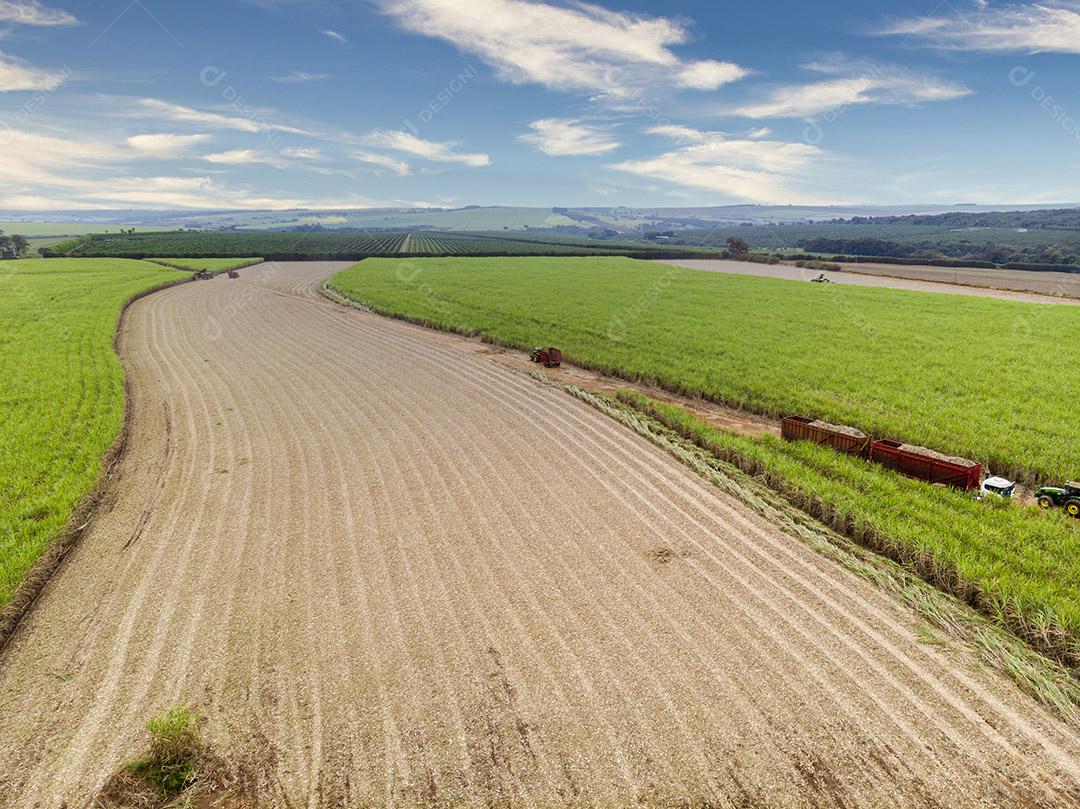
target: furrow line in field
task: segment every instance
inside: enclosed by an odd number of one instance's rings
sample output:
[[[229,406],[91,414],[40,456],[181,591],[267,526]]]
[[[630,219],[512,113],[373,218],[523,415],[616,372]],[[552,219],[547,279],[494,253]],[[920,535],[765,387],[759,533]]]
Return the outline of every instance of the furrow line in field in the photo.
[[[834,631],[834,636],[842,642],[846,641],[843,635],[839,634]],[[940,686],[934,684],[934,686],[939,693],[944,693]],[[913,673],[917,673],[916,669],[910,665],[907,666]],[[966,709],[966,712],[970,718],[972,715],[971,709]],[[959,703],[953,701],[953,707],[955,708],[959,707]],[[871,662],[867,656],[863,655],[863,659],[867,662]],[[948,734],[948,731],[943,728],[939,724],[939,729],[941,729]],[[999,739],[995,739],[995,740],[999,744],[1003,743]],[[847,645],[854,650],[854,647],[850,644]],[[960,707],[960,710],[964,711],[965,709],[964,707]],[[925,713],[930,709],[924,709],[924,715]],[[447,361],[453,361],[449,358],[446,358]],[[878,666],[879,671],[884,671],[880,669],[880,666]],[[987,730],[984,728],[984,732]],[[804,584],[806,583],[802,582]]]

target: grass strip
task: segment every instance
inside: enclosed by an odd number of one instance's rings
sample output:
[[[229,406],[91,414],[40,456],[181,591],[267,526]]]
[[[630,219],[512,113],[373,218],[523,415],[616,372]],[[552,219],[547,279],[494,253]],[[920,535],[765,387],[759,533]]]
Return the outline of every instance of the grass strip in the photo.
[[[568,391],[656,444],[732,496],[742,500],[765,518],[808,544],[811,548],[893,595],[923,616],[931,627],[972,647],[982,662],[1010,677],[1022,690],[1069,722],[1080,724],[1080,684],[1065,666],[1038,653],[1000,623],[1003,616],[978,614],[956,597],[929,584],[908,565],[886,558],[865,544],[866,531],[853,530],[856,520],[803,491],[783,475],[811,463],[785,458],[780,451],[770,457],[777,462],[766,467],[767,452],[747,452],[746,443],[777,451],[780,441],[771,437],[748,439],[723,433],[679,408],[650,400],[634,392],[623,392],[616,398],[600,396],[569,385]],[[885,470],[874,474],[906,480]],[[825,448],[799,444],[791,447],[818,450]],[[935,642],[934,634],[927,632],[925,641]]]
[[[0,642],[11,619],[7,608],[27,575],[46,551],[70,527],[69,521],[101,476],[103,458],[114,444],[123,423],[125,392],[123,373],[113,346],[120,312],[131,299],[152,289],[189,280],[150,262],[108,259],[55,259],[6,262],[0,265],[0,587]]]
[[[971,495],[944,487],[929,486],[870,463],[808,442],[786,442],[772,436],[748,437],[722,431],[682,408],[650,399],[634,391],[621,391],[619,400],[784,495],[791,504],[851,539],[902,564],[939,589],[957,597],[1032,645],[1037,650],[1072,668],[1080,667],[1080,538],[1072,521],[1063,514],[1016,506],[998,498],[975,500]]]
[[[184,258],[172,259],[153,258],[146,260],[173,269],[181,270],[200,271],[204,270],[213,273],[239,269],[262,263],[262,258]]]
[[[1080,442],[1076,438],[1076,402],[1080,397],[1080,378],[1057,349],[1080,337],[1080,326],[1072,307],[848,285],[827,285],[699,271],[621,258],[436,258],[432,259],[369,259],[334,276],[331,284],[339,292],[379,312],[521,349],[543,344],[561,347],[568,361],[604,373],[776,417],[795,413],[852,425],[880,438],[895,438],[982,462],[990,472],[1031,482],[1057,483],[1080,476]]]

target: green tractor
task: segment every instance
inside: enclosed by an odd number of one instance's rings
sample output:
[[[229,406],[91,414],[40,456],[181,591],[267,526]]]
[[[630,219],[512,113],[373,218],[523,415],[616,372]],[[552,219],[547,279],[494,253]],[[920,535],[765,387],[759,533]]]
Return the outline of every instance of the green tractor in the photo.
[[[1048,509],[1054,507],[1064,507],[1066,513],[1075,518],[1080,518],[1080,483],[1070,480],[1061,487],[1044,487],[1037,490],[1035,494],[1039,507],[1043,509]]]

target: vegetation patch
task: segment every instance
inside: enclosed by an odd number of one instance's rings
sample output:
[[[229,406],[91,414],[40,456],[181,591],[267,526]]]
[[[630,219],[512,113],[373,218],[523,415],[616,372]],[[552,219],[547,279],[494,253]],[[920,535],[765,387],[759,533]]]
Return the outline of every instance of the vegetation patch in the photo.
[[[62,529],[99,476],[101,459],[120,431],[124,405],[124,379],[113,346],[118,317],[125,302],[134,295],[178,280],[176,274],[156,264],[123,260],[58,259],[54,261],[16,261],[0,264],[0,525],[0,608],[9,602],[28,570]]]
[[[331,282],[338,292],[378,311],[524,349],[541,344],[559,346],[568,360],[601,372],[777,417],[794,413],[851,425],[879,438],[892,438],[980,461],[995,474],[1054,483],[1080,476],[1080,443],[1076,439],[1076,402],[1080,396],[1080,377],[1056,351],[1080,338],[1080,325],[1070,307],[846,285],[826,285],[698,271],[619,258],[446,259],[399,261],[373,258],[336,275]]]
[[[172,807],[205,807],[225,805],[238,809],[246,805],[237,796],[229,794],[227,786],[231,779],[223,761],[211,751],[202,738],[201,719],[196,712],[186,707],[176,707],[148,721],[149,749],[145,755],[126,765],[110,778],[98,796],[95,805],[101,809],[166,809]]]
[[[836,263],[817,260],[800,260],[795,262],[796,267],[821,271],[842,271],[842,266]]]
[[[262,258],[187,258],[167,259],[153,258],[148,260],[166,267],[179,270],[206,271],[213,273],[244,268],[258,264],[262,262]]]
[[[1080,687],[1075,678],[1078,645],[1075,622],[1068,626],[1057,621],[1075,620],[1077,571],[1075,565],[1044,582],[1045,575],[1028,571],[1026,558],[1007,540],[1018,521],[1038,516],[973,500],[951,490],[932,488],[826,448],[804,442],[787,443],[773,437],[750,438],[723,432],[679,407],[657,402],[632,391],[621,391],[615,400],[572,388],[570,392],[627,425],[766,517],[860,576],[889,591],[922,614],[931,626],[972,644],[984,661],[1010,677],[1025,691],[1072,722],[1080,721]],[[1044,657],[1007,630],[1019,630],[1025,639],[1059,662]],[[975,605],[983,616],[963,607],[955,595]],[[923,576],[950,572],[931,586]],[[1034,594],[1040,602],[1024,600]],[[997,546],[987,544],[996,535]]]
[[[43,250],[44,256],[76,255],[90,257],[168,258],[179,257],[211,258],[261,256],[266,260],[355,260],[371,256],[487,255],[491,256],[536,255],[632,255],[636,257],[718,257],[722,251],[710,249],[671,248],[637,242],[618,243],[579,237],[524,238],[517,234],[479,233],[326,231],[320,229],[299,232],[247,231],[210,232],[186,231],[90,235]]]
[[[747,437],[725,432],[679,407],[651,400],[636,392],[621,391],[619,399],[721,459],[766,482],[795,505],[845,535],[905,565],[942,590],[956,596],[1020,636],[1042,652],[1073,667],[1080,668],[1080,537],[1073,520],[1059,513],[1043,514],[1035,506],[1017,507],[999,498],[976,499],[952,488],[930,486],[860,459],[808,442],[787,442],[773,436]]]

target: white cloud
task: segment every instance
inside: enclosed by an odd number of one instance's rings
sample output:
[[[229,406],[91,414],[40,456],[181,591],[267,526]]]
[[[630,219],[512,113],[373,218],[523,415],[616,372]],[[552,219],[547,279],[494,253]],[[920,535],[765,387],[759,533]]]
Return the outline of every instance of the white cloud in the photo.
[[[290,207],[296,201],[280,198],[254,197],[244,191],[221,186],[208,177],[125,176],[118,173],[133,160],[146,155],[136,148],[82,137],[63,137],[8,129],[4,134],[0,158],[0,196],[9,207],[84,207],[95,208],[127,204],[151,207],[235,207],[243,208]],[[62,206],[50,204],[58,200],[64,201]]]
[[[160,158],[172,158],[182,156],[188,153],[194,146],[209,140],[209,136],[201,134],[187,135],[182,135],[171,133],[134,135],[127,139],[127,144],[144,156]]]
[[[352,156],[360,162],[375,166],[380,169],[388,170],[399,176],[408,176],[412,173],[410,165],[405,161],[392,156],[363,151],[355,151]]]
[[[205,155],[201,158],[211,164],[236,167],[265,165],[280,170],[298,170],[328,176],[343,176],[353,178],[353,174],[345,170],[319,165],[314,162],[323,160],[324,156],[318,149],[299,148],[285,149],[276,152],[239,148]]]
[[[130,104],[130,108],[120,112],[138,117],[146,117],[138,113],[148,113],[157,120],[166,120],[204,125],[208,127],[222,129],[231,129],[258,134],[270,131],[312,137],[317,137],[316,133],[288,125],[268,121],[259,113],[254,111],[248,116],[227,115],[216,112],[196,109],[152,98],[122,98],[119,102]]]
[[[272,162],[275,158],[272,154],[251,149],[235,149],[226,151],[204,155],[203,159],[211,163],[229,165],[243,165],[266,164]]]
[[[731,63],[706,60],[692,63],[686,66],[678,75],[678,83],[685,87],[700,90],[714,90],[726,84],[739,80],[748,74],[747,70]]]
[[[650,132],[670,137],[680,143],[690,144],[654,157],[611,164],[609,168],[681,186],[718,192],[737,200],[756,202],[809,202],[814,200],[792,189],[791,183],[797,180],[800,172],[825,153],[810,145],[770,140],[729,139],[721,133],[696,131],[687,127],[654,127]]]
[[[295,70],[286,75],[280,76],[272,76],[271,80],[277,83],[305,83],[329,80],[332,78],[331,74],[323,73],[311,73]]]
[[[76,175],[87,170],[118,163],[130,157],[133,151],[113,143],[93,139],[41,134],[12,129],[0,131],[0,183],[63,185]]]
[[[321,160],[325,157],[322,151],[316,148],[302,147],[300,148],[288,148],[281,151],[282,156],[289,158],[293,158],[301,160]]]
[[[33,66],[20,59],[0,52],[0,92],[53,90],[65,81],[67,74],[44,70]]]
[[[327,29],[320,32],[325,36],[340,44],[347,45],[349,44],[349,40],[343,35],[336,31],[329,29]]]
[[[839,59],[804,65],[807,70],[836,77],[806,84],[784,86],[775,89],[763,100],[736,108],[732,113],[755,119],[783,117],[798,118],[809,118],[827,111],[855,105],[876,104],[907,105],[920,103],[953,100],[970,94],[971,90],[961,85],[930,75],[913,72],[892,66],[869,63],[850,63]]]
[[[473,167],[481,167],[490,165],[490,157],[485,154],[468,154],[455,151],[456,143],[428,141],[417,137],[408,132],[397,130],[376,130],[362,139],[366,145],[388,149],[418,156],[431,161],[440,162],[458,163]]]
[[[669,124],[656,126],[646,129],[646,133],[669,138],[680,143],[699,143],[710,139],[718,133],[708,133],[687,126]]]
[[[68,12],[43,6],[36,0],[0,0],[0,23],[36,26],[69,26],[78,24],[78,20]]]
[[[471,0],[466,4],[455,0],[376,0],[378,7],[412,33],[444,39],[464,51],[474,53],[496,69],[502,79],[515,83],[537,83],[553,89],[596,92],[618,98],[631,97],[648,86],[680,87],[711,90],[747,75],[747,71],[737,65],[713,60],[683,61],[670,48],[687,42],[690,37],[685,23],[668,18],[616,12],[583,1],[563,6],[528,0]]]
[[[573,119],[544,118],[531,122],[528,127],[534,131],[519,136],[518,140],[535,146],[539,151],[552,156],[581,156],[606,154],[619,148],[621,144],[605,129]]]
[[[1037,52],[1080,53],[1080,3],[1075,0],[1049,0],[1042,3],[1024,3],[1001,6],[979,3],[977,9],[963,14],[954,12],[941,16],[929,16],[898,21],[877,32],[884,35],[902,35],[924,39],[939,47],[952,50],[998,52]]]

